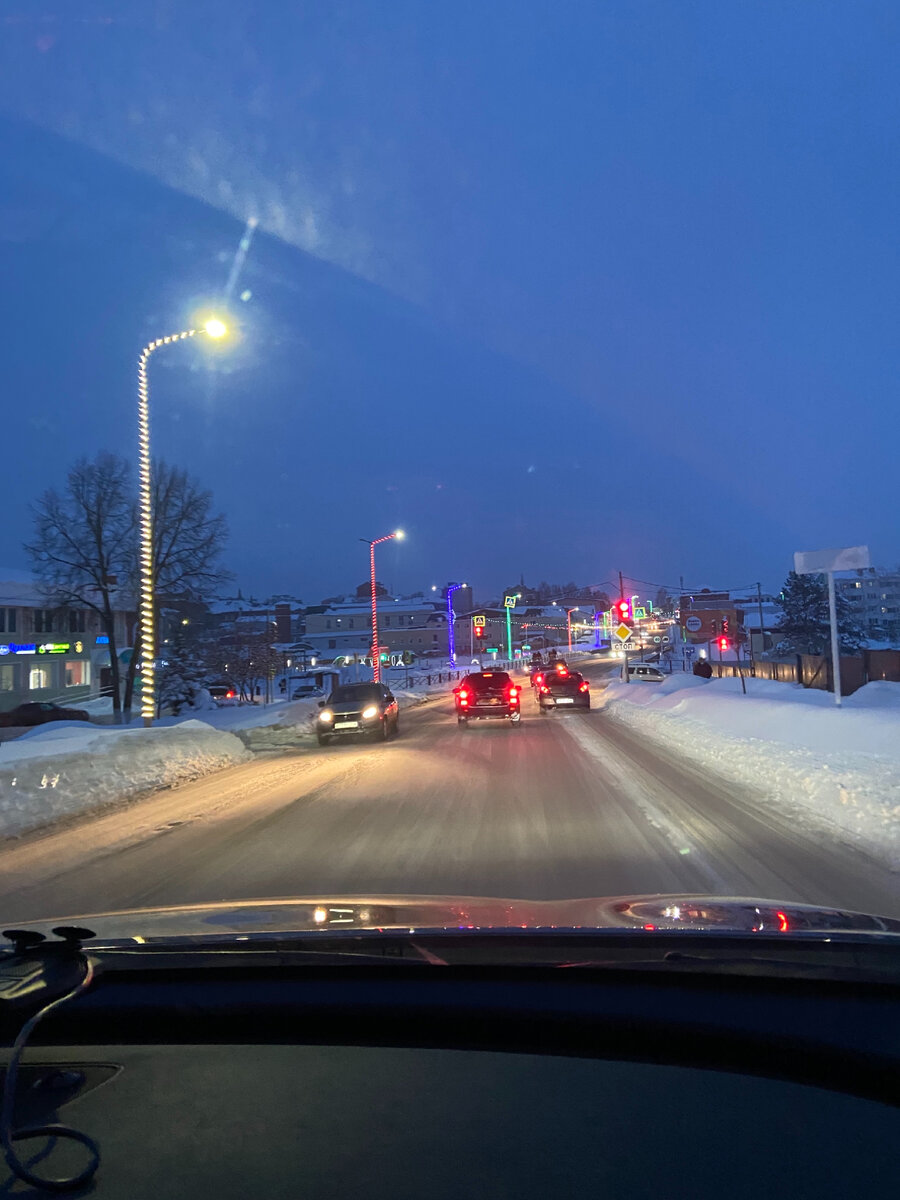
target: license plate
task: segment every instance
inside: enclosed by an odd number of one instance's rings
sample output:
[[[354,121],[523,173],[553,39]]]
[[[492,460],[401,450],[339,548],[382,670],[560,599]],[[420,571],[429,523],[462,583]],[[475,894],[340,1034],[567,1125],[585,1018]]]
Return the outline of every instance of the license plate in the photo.
[[[573,698],[556,698],[556,705],[565,704],[570,704],[574,703]]]
[[[345,721],[341,722],[334,722],[334,729],[341,729],[358,728],[359,726],[358,721]]]
[[[496,697],[489,697],[486,701],[487,704],[492,705],[497,705],[501,703],[500,698]]]

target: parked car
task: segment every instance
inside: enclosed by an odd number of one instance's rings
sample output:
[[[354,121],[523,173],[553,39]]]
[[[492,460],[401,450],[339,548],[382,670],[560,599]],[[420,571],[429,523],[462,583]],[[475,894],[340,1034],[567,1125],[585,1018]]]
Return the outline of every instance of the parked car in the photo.
[[[225,706],[238,703],[238,693],[234,685],[226,683],[209,684],[206,690],[209,692],[210,696],[218,706]]]
[[[628,675],[629,681],[652,682],[654,683],[663,682],[668,676],[656,666],[650,664],[645,662],[628,663]]]
[[[54,721],[90,721],[89,714],[83,710],[62,707],[50,702],[26,702],[9,711],[0,713],[0,726],[6,727],[27,726],[35,726]]]
[[[389,688],[381,683],[365,682],[340,685],[333,690],[328,702],[320,701],[321,709],[317,722],[317,740],[320,745],[327,745],[335,736],[356,735],[367,735],[384,742],[392,733],[395,737],[399,732],[399,705]]]
[[[515,725],[519,723],[521,715],[520,704],[521,688],[514,683],[507,672],[497,671],[485,671],[468,674],[453,691],[458,722],[461,727],[466,727],[471,720],[504,719]]]
[[[590,709],[590,696],[589,685],[581,673],[562,669],[546,673],[542,682],[537,689],[537,699],[542,714],[553,708],[562,707],[576,707],[584,709]]]

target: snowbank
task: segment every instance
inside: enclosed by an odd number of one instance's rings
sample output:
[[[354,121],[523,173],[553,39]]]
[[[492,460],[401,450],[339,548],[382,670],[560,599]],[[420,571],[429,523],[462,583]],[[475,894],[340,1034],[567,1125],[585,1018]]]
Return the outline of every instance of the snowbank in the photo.
[[[67,816],[86,812],[110,803],[130,799],[148,791],[184,783],[249,758],[250,753],[236,736],[192,719],[174,727],[138,728],[100,728],[82,723],[59,723],[34,731],[0,748],[0,836],[17,836]]]
[[[900,870],[900,684],[879,682],[866,685],[837,708],[831,694],[767,680],[746,679],[748,695],[744,696],[739,678],[705,680],[678,673],[659,685],[614,682],[596,698],[610,715],[725,778],[751,785],[763,800],[791,813],[805,827],[827,827],[834,833]]]

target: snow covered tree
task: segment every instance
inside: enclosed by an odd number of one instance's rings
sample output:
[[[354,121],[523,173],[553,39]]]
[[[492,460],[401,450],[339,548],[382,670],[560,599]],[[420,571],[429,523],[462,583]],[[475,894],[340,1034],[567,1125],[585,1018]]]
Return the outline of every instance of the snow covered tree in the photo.
[[[160,709],[170,708],[176,717],[184,709],[193,707],[204,687],[206,672],[195,647],[184,635],[179,633],[167,644],[162,647],[162,657],[165,665],[160,672],[158,697]]]
[[[776,653],[830,654],[830,630],[827,582],[824,575],[799,575],[791,570],[783,586],[781,595],[777,602],[782,609],[782,615],[776,628],[782,639],[776,648]],[[865,636],[856,614],[847,599],[838,592],[836,599],[836,609],[840,652],[847,654],[856,654],[865,643]]]

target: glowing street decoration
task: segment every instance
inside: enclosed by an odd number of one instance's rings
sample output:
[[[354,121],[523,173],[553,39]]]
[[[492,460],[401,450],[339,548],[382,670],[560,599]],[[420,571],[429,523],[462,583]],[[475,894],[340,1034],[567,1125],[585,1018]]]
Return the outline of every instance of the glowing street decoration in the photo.
[[[156,339],[145,346],[139,358],[138,367],[139,513],[140,553],[140,619],[142,662],[141,689],[141,710],[145,726],[152,725],[156,707],[155,682],[155,634],[152,509],[148,366],[149,358],[159,347],[193,338],[200,331],[215,339],[223,337],[227,332],[226,326],[218,318],[210,317],[202,330],[190,329]]]
[[[452,595],[455,591],[465,587],[466,583],[460,584],[449,585],[447,591],[448,642],[449,659],[452,665],[456,665],[455,642],[455,631],[454,627],[455,615],[452,605]]]

